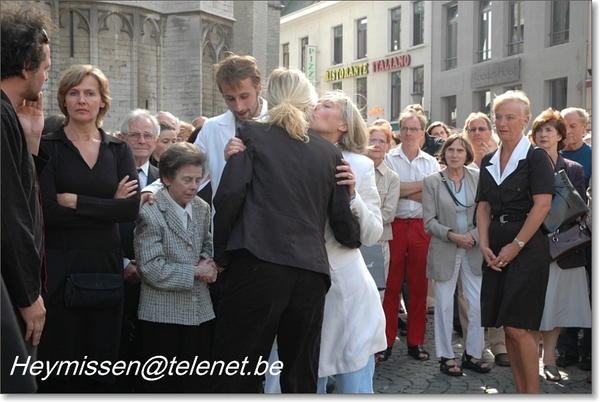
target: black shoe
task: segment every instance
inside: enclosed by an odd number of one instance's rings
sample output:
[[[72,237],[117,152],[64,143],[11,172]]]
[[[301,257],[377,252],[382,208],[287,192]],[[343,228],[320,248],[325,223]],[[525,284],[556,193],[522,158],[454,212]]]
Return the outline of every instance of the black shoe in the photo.
[[[377,353],[379,355],[383,355],[381,356],[380,356],[379,361],[387,361],[390,356],[391,356],[392,352],[392,346],[389,346],[384,350]]]
[[[590,371],[592,369],[591,358],[589,355],[586,355],[582,356],[580,361],[579,364],[579,368],[586,371]]]
[[[563,367],[563,368],[571,366],[576,364],[579,362],[579,358],[576,356],[570,355],[565,353],[561,353],[561,354],[556,360],[556,365],[559,367]]]

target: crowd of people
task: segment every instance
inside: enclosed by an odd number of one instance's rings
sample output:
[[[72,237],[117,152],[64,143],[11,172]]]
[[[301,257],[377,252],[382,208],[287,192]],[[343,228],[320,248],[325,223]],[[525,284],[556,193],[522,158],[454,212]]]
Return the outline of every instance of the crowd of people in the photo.
[[[277,68],[267,77],[264,95],[261,74],[253,57],[230,54],[215,66],[215,80],[229,110],[211,118],[200,116],[188,124],[167,111],[131,110],[115,132],[103,129],[103,119],[112,104],[108,78],[95,65],[73,65],[61,74],[56,100],[63,115],[44,117],[42,88],[50,67],[50,37],[58,31],[48,16],[34,7],[3,3],[1,21],[2,82],[2,392],[79,393],[327,393],[334,383],[339,393],[373,393],[374,368],[388,360],[404,335],[407,354],[420,362],[431,358],[424,346],[428,312],[434,314],[435,353],[441,372],[450,376],[492,372],[491,364],[482,359],[486,333],[497,364],[511,366],[516,393],[539,393],[539,344],[546,380],[561,381],[559,368],[575,364],[591,371],[591,249],[587,247],[553,262],[542,226],[555,193],[554,172],[563,169],[584,201],[591,190],[591,146],[584,142],[589,116],[583,109],[545,110],[532,120],[530,103],[524,91],[510,90],[493,98],[492,118],[479,111],[469,114],[461,131],[436,120],[430,124],[421,104],[408,105],[398,117],[398,135],[384,119],[367,126],[352,98],[340,90],[320,95],[300,70]],[[157,355],[172,361],[248,364],[249,370],[168,375],[155,381],[133,372],[53,370],[62,362],[151,362]],[[360,246],[380,249],[386,287],[382,296],[360,252]],[[29,357],[45,362],[39,373],[10,374],[12,363]],[[452,332],[458,325],[466,342],[459,358],[452,347]],[[407,323],[400,320],[401,297],[406,307]],[[257,370],[264,363],[279,370]]]

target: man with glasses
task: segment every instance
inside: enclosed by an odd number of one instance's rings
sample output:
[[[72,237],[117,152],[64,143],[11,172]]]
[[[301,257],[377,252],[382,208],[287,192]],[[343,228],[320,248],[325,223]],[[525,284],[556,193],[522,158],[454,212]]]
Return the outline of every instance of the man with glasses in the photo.
[[[426,326],[426,302],[428,286],[426,275],[426,263],[430,237],[424,231],[421,200],[422,192],[422,181],[424,177],[439,170],[440,166],[435,158],[419,149],[424,136],[427,120],[424,114],[411,109],[406,109],[399,117],[401,143],[387,154],[385,160],[386,164],[400,176],[400,197],[392,226],[393,238],[390,242],[390,266],[384,295],[383,306],[386,317],[386,334],[388,347],[384,352],[386,358],[390,356],[396,336],[398,321],[399,295],[405,271],[407,280],[409,304],[408,308],[407,339],[408,353],[417,360],[429,360],[429,353],[423,349]]]
[[[139,336],[139,329],[137,323],[137,313],[140,295],[141,277],[137,267],[134,251],[134,236],[135,222],[125,222],[119,224],[124,263],[124,310],[120,352],[119,359],[125,361],[141,360],[140,352],[141,344]],[[159,178],[159,172],[158,168],[150,164],[149,160],[157,145],[160,129],[158,119],[145,109],[135,109],[129,113],[121,125],[119,137],[125,140],[132,148],[135,161],[138,172],[138,185],[142,188]],[[136,390],[133,376],[118,376],[115,392],[130,393]]]

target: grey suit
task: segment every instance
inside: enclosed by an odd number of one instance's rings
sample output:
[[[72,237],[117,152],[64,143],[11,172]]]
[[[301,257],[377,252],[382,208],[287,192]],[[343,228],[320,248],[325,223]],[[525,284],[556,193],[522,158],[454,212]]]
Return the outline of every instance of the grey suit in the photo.
[[[215,317],[206,283],[194,279],[194,269],[200,258],[211,258],[212,240],[210,233],[210,209],[207,203],[197,197],[192,202],[193,218],[186,230],[165,195],[165,189],[156,194],[154,205],[144,204],[141,209],[135,234],[134,244],[138,267],[142,277],[142,283],[138,315],[138,319],[154,322],[187,325],[198,325]]]

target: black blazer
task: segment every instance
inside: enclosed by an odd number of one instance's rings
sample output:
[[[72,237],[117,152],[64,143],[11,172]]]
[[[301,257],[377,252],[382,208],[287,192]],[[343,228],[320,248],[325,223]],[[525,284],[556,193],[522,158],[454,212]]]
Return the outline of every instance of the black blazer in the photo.
[[[123,256],[131,260],[135,259],[134,246],[134,236],[135,222],[126,222],[124,223],[119,223],[119,229],[121,241],[121,245]],[[147,183],[152,183],[159,178],[159,172],[158,168],[150,164],[149,165],[148,174],[148,178]]]
[[[213,201],[216,213],[214,219],[214,260],[223,267],[228,261],[227,251],[245,249],[258,258],[272,263],[306,269],[329,275],[329,266],[324,241],[325,228],[328,218],[337,242],[351,248],[360,248],[359,225],[350,208],[350,199],[347,187],[338,185],[335,177],[337,165],[341,165],[341,151],[309,129],[310,141],[306,143],[291,138],[285,130],[274,125],[253,121],[241,123],[237,134],[244,142],[246,150],[229,158]]]

